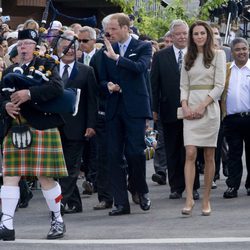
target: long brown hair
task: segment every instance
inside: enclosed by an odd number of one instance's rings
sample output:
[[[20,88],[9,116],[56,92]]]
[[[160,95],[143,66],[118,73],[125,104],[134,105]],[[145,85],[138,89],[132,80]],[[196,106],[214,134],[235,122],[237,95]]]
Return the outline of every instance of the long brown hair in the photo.
[[[207,40],[205,44],[204,43],[203,56],[203,61],[205,68],[209,68],[213,59],[215,54],[214,50],[214,46],[213,33],[211,28],[206,22],[202,21],[199,20],[192,24],[189,30],[188,44],[188,48],[187,53],[185,59],[185,69],[188,71],[193,67],[195,59],[196,59],[198,54],[198,50],[196,44],[194,43],[193,36],[193,31],[194,27],[198,26],[202,26],[206,29],[207,35]]]

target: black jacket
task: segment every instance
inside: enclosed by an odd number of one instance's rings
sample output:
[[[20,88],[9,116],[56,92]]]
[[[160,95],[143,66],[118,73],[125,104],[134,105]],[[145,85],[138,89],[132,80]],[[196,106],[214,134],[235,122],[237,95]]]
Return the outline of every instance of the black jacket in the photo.
[[[21,110],[20,112],[22,116],[26,119],[29,125],[39,130],[43,130],[60,126],[64,124],[63,118],[58,114],[53,114],[39,111],[36,107],[36,105],[53,99],[63,94],[63,83],[60,77],[56,68],[53,71],[49,81],[45,81],[40,85],[29,87],[31,95],[31,100],[24,103],[20,105]],[[4,76],[13,71],[13,69],[18,65],[12,65],[3,72],[3,76],[0,88],[1,97],[0,98],[0,115],[4,120],[4,135],[7,131],[11,124],[12,118],[8,115],[5,109],[5,104],[11,100],[7,95],[2,92],[2,89],[4,85]],[[35,66],[42,64],[39,57],[36,61]],[[24,70],[24,75],[28,75],[28,69]],[[27,81],[29,80],[27,77]]]

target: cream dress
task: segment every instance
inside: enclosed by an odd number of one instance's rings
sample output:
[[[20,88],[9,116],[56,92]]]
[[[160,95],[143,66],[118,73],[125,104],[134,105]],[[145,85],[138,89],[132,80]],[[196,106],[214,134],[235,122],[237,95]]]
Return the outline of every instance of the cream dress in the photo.
[[[199,53],[192,68],[187,72],[183,64],[181,72],[180,88],[181,92],[181,100],[188,100],[188,104],[191,109],[197,106],[207,98],[208,94],[214,101],[206,108],[204,116],[200,119],[189,120],[185,119],[183,120],[184,138],[184,145],[192,145],[200,147],[216,147],[219,128],[220,126],[220,109],[218,101],[219,100],[224,88],[226,71],[226,62],[224,50],[216,50],[214,58],[210,67],[206,69],[203,63],[203,54]]]

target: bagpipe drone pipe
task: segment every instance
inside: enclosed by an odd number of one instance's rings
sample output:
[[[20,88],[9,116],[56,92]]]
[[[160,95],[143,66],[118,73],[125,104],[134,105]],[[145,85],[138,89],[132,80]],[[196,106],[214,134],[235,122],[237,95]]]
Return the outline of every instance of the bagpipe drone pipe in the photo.
[[[24,89],[28,89],[32,86],[38,86],[43,84],[49,81],[55,69],[59,64],[61,59],[68,51],[75,42],[77,40],[77,36],[73,36],[73,38],[58,59],[53,57],[52,54],[53,49],[46,52],[44,56],[40,56],[40,47],[42,40],[45,36],[45,26],[48,13],[49,3],[51,1],[47,1],[47,5],[44,12],[42,21],[39,29],[38,40],[34,54],[33,60],[31,62],[28,67],[28,75],[24,74],[23,75],[24,71],[22,67],[16,67],[13,69],[13,73],[9,73],[4,76],[2,80],[2,91],[10,94],[18,90]],[[48,101],[34,104],[35,108],[41,111],[51,113],[71,113],[75,116],[77,114],[80,95],[80,89],[70,88],[66,88],[61,96]],[[52,47],[56,47],[57,43],[61,36],[60,32],[54,40],[55,41]]]

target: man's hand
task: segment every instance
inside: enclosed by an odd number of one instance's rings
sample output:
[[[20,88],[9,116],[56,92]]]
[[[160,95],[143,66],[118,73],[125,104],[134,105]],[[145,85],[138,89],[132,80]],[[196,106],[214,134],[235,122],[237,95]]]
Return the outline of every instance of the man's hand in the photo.
[[[105,49],[104,53],[106,54],[106,56],[116,61],[118,60],[119,56],[119,55],[115,53],[112,47],[110,42],[109,42],[107,38],[104,37],[104,42],[107,49],[106,51]]]
[[[89,138],[93,137],[96,133],[94,129],[92,128],[87,128],[84,136],[88,138]]]
[[[31,99],[30,95],[30,91],[25,89],[26,90],[20,90],[15,92],[10,96],[11,100],[11,102],[17,106],[18,106],[27,101]]]
[[[18,105],[13,104],[12,102],[8,102],[5,106],[5,108],[9,116],[10,116],[14,119],[16,119],[16,116],[19,115],[20,107],[19,109]]]
[[[158,120],[158,113],[157,112],[153,112],[153,118],[154,122],[157,122]]]
[[[117,84],[115,84],[111,82],[110,81],[107,85],[108,89],[110,93],[117,92],[121,92],[121,89],[119,85]]]

